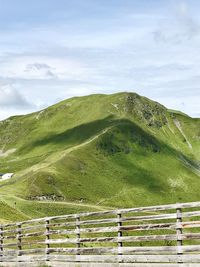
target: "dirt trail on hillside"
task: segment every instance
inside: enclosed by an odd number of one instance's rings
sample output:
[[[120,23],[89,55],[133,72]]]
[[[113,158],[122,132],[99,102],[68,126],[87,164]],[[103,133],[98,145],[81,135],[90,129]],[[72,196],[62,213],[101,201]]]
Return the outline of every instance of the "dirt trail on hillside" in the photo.
[[[11,154],[15,152],[17,150],[14,148],[12,149],[10,149],[6,151],[0,150],[0,157],[6,157]]]
[[[95,209],[101,211],[111,210],[115,208],[112,207],[95,204],[81,203],[66,201],[61,201],[43,200],[34,200],[34,203],[55,204],[59,204],[69,206],[85,207]],[[2,195],[2,198],[1,196],[0,201],[4,202],[7,205],[11,208],[16,210],[22,214],[23,215],[28,217],[28,215],[24,213],[24,212],[19,209],[17,209],[15,205],[11,205],[10,202],[5,200]],[[32,200],[26,200],[16,196],[11,196],[15,201],[12,202],[14,203],[16,201],[24,201],[28,202]]]
[[[99,133],[92,137],[80,144],[66,149],[67,150],[56,152],[52,155],[51,155],[47,158],[42,163],[38,163],[34,165],[29,168],[22,171],[18,173],[18,176],[22,176],[27,174],[30,172],[37,171],[45,168],[50,167],[57,161],[65,157],[65,156],[73,151],[74,151],[81,148],[82,147],[87,145],[95,140],[112,128],[114,126],[109,126],[111,127],[108,127]]]
[[[51,201],[47,200],[48,201],[43,200],[41,201],[35,201],[33,202],[44,203],[61,204],[65,205],[76,206],[85,207],[92,208],[103,211],[111,209],[115,209],[111,207],[109,207],[105,206],[107,207],[91,204],[87,204],[74,202],[62,201],[53,201],[49,200]]]
[[[92,142],[102,135],[106,133],[108,130],[112,128],[112,127],[112,126],[105,129],[101,132],[93,137],[82,143],[78,145],[72,147],[66,150],[65,149],[66,154],[67,154],[84,146]]]

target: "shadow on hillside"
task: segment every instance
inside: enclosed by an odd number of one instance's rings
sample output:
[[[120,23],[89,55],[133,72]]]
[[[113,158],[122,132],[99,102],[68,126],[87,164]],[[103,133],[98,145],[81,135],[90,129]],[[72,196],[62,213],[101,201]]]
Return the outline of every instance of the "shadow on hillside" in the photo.
[[[40,139],[34,140],[30,140],[29,144],[20,148],[17,153],[24,154],[34,150],[38,148],[47,146],[47,150],[45,152],[55,151],[72,147],[80,144],[94,137],[99,134],[108,127],[115,126],[115,128],[122,132],[123,135],[132,142],[137,142],[141,147],[148,148],[150,145],[154,152],[158,152],[164,148],[171,152],[176,154],[181,152],[179,152],[173,148],[146,131],[135,123],[130,120],[125,118],[117,119],[113,116],[109,116],[101,120],[97,120],[77,126],[60,133],[57,133],[45,136]],[[103,144],[100,149],[107,151],[109,144],[105,146]],[[110,140],[113,141],[112,138],[115,136],[111,136]],[[102,135],[105,136],[105,140],[107,139],[107,135]],[[115,152],[120,152],[119,150]],[[104,137],[101,138],[104,140]]]
[[[124,118],[118,119],[113,116],[109,116],[103,119],[94,121],[84,124],[75,127],[67,130],[61,133],[56,133],[31,142],[28,146],[22,147],[19,151],[20,154],[24,154],[29,152],[40,147],[45,147],[44,152],[46,153],[68,148],[78,145],[99,134],[104,130],[109,127],[114,126],[115,131],[121,132],[123,136],[122,140],[118,140],[111,130],[101,136],[96,143],[96,149],[101,151],[106,154],[109,155],[122,152],[127,153],[128,146],[128,142],[135,143],[144,150],[144,157],[145,155],[145,151],[148,150],[154,153],[169,153],[173,154],[177,158],[183,157],[190,162],[190,166],[192,161],[185,155],[184,155],[179,151],[173,148],[164,142],[160,140],[150,133],[149,133],[135,123],[128,119]],[[152,180],[154,178],[150,175]],[[140,172],[144,173],[141,169]],[[155,131],[160,131],[156,129]]]
[[[78,145],[96,135],[102,131],[106,128],[112,125],[115,121],[113,116],[109,116],[105,118],[105,119],[93,121],[85,124],[82,124],[73,128],[72,128],[60,133],[57,133],[45,136],[40,139],[30,142],[27,147],[27,145],[18,150],[20,154],[27,153],[38,147],[44,146],[55,145],[55,150],[60,149],[65,149],[68,147],[72,147],[76,145]],[[59,129],[56,130],[59,131]]]

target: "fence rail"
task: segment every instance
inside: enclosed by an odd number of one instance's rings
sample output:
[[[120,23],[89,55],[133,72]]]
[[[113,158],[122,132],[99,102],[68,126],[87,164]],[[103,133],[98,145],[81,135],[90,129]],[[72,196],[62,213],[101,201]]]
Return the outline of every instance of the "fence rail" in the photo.
[[[20,263],[43,262],[51,264],[56,262],[60,262],[57,266],[64,262],[74,264],[78,263],[80,267],[90,263],[101,264],[115,264],[137,266],[200,266],[200,202],[187,203],[136,208],[128,209],[121,209],[109,211],[83,213],[49,217],[14,223],[0,225],[0,265],[3,263],[19,262]]]

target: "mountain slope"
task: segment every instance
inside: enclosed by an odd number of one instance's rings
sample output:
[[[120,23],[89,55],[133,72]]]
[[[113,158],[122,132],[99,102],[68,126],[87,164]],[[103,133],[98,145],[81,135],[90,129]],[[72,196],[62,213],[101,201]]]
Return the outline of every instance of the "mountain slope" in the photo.
[[[0,182],[0,192],[4,200],[9,198],[14,200],[14,196],[19,198],[30,207],[30,201],[33,205],[32,211],[26,216],[37,216],[34,203],[41,204],[38,200],[48,201],[48,206],[57,201],[72,202],[78,205],[91,205],[91,208],[104,209],[108,207],[126,207],[151,204],[199,200],[200,168],[199,158],[200,154],[200,119],[193,119],[186,115],[168,110],[160,104],[133,93],[120,93],[112,95],[94,95],[69,99],[61,102],[42,111],[24,116],[12,117],[0,123],[0,172],[14,172],[15,176],[11,180]],[[42,213],[49,213],[43,204]],[[55,213],[67,211],[58,209]],[[24,204],[21,210],[26,209]]]

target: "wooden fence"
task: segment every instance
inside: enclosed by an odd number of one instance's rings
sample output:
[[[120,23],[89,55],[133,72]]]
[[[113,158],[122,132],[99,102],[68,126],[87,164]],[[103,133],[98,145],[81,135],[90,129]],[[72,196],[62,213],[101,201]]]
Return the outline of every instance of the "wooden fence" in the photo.
[[[125,209],[121,209],[110,211],[84,213],[58,216],[36,219],[15,223],[0,225],[0,266],[9,263],[21,264],[34,262],[34,264],[43,262],[52,266],[62,266],[61,263],[65,263],[65,266],[107,266],[148,266],[200,266],[200,202],[194,202],[192,203],[177,204]]]

